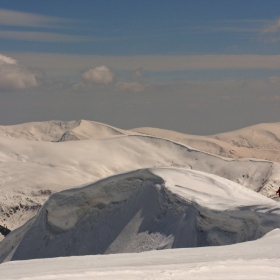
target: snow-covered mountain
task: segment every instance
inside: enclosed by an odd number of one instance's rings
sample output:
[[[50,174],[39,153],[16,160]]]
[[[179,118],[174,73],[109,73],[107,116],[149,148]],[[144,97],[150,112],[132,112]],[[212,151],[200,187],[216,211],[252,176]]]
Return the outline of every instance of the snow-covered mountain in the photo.
[[[201,260],[195,262],[195,267],[203,268],[203,260],[219,267],[224,255],[228,259],[225,266],[228,271],[234,271],[230,266],[241,270],[243,275],[253,276],[244,267],[244,259],[249,261],[253,269],[261,275],[259,257],[280,260],[279,250],[271,242],[279,242],[279,232],[273,229],[280,228],[280,208],[274,193],[280,187],[280,163],[264,160],[278,153],[278,140],[277,124],[265,124],[230,133],[204,137],[190,136],[173,132],[148,128],[125,131],[105,124],[82,120],[69,122],[55,121],[0,127],[0,233],[5,234],[12,230],[0,243],[0,261],[79,255],[129,253],[115,258],[111,256],[94,258],[97,263],[94,269],[100,271],[99,276],[106,275],[105,279],[113,279],[98,262],[113,260],[112,275],[124,275],[124,258],[136,258],[144,270],[136,270],[130,266],[127,279],[133,279],[134,273],[155,279],[167,277],[161,270],[151,272],[146,266],[145,258],[158,257],[153,263],[174,275],[191,278],[194,267],[189,265],[190,272],[183,269],[183,260],[190,262],[191,258],[182,255],[198,256],[198,252],[209,252]],[[27,262],[13,262],[0,265],[0,279],[21,279],[17,273],[21,271],[31,279],[70,279],[75,276],[92,279],[92,268],[84,267],[88,274],[82,276],[77,272],[71,276],[63,270],[57,270],[53,262],[46,260],[59,277],[50,273],[45,277],[42,272],[46,273],[39,261],[30,261],[35,265],[42,269],[33,277]],[[234,244],[241,242],[245,243],[232,246],[235,255],[230,255],[228,246],[221,246],[217,249],[174,249],[179,248]],[[58,260],[58,266],[78,261],[76,258]],[[175,256],[173,265],[167,268],[164,258],[170,259],[171,255]],[[266,274],[270,276],[279,275],[275,265],[269,275],[264,264]],[[151,253],[131,254],[150,250],[160,250]],[[271,249],[266,255],[263,251],[266,245]],[[7,272],[13,263],[15,268],[13,273]],[[83,257],[88,263],[93,257]],[[29,268],[20,271],[21,264]],[[241,251],[246,248],[246,257]],[[170,249],[168,254],[161,249]],[[205,279],[202,272],[200,279]],[[253,158],[245,158],[249,154]]]
[[[100,123],[91,121],[83,120],[78,121],[58,121],[36,122],[26,123],[17,125],[7,126],[0,126],[0,135],[23,139],[39,141],[70,141],[87,139],[92,138],[101,138],[116,135],[129,134],[129,132],[107,125]]]
[[[168,130],[146,127],[132,129],[133,131],[158,137],[169,139],[187,145],[191,146],[194,148],[214,154],[231,158],[255,158],[280,162],[280,123],[263,123],[234,131],[208,136],[204,136],[190,135]]]
[[[261,193],[269,197],[273,197],[280,184],[280,164],[272,162],[254,159],[229,159],[203,152],[181,144],[166,139],[143,135],[118,135],[111,133],[108,137],[104,137],[104,131],[110,131],[111,127],[107,130],[106,125],[91,122],[89,127],[102,127],[93,139],[74,141],[50,142],[60,138],[66,132],[62,132],[54,138],[55,133],[34,133],[37,139],[49,139],[49,141],[32,141],[16,137],[7,134],[0,136],[0,221],[0,225],[5,226],[12,230],[20,226],[26,221],[37,213],[50,194],[90,182],[116,174],[142,168],[159,167],[177,167],[197,170],[217,175],[236,182],[246,187]],[[57,131],[53,128],[61,127],[55,122],[50,122],[50,126],[43,131]],[[21,127],[19,135],[25,135]],[[25,124],[30,129],[35,125]],[[69,123],[63,127],[71,127]],[[17,133],[14,127],[14,135]],[[42,126],[47,124],[43,122]]]
[[[209,153],[231,158],[255,158],[280,162],[280,123],[266,123],[255,125],[234,131],[206,136],[190,135],[163,129],[147,127],[136,128],[129,130],[125,130],[110,126],[106,124],[85,120],[77,121],[57,121],[37,122],[8,126],[0,126],[0,134],[12,137],[23,139],[39,141],[68,141],[83,140],[93,138],[102,138],[117,135],[130,135],[141,134],[154,136],[160,138],[168,139]]]

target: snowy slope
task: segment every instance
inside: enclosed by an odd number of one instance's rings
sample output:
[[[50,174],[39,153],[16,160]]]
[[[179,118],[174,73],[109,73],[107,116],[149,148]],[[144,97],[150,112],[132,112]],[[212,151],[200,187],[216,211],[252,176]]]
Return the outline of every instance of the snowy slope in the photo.
[[[239,183],[246,187],[262,193],[267,196],[274,196],[280,182],[280,168],[279,163],[257,160],[244,159],[240,160],[226,159],[203,152],[163,139],[146,136],[121,135],[108,137],[76,141],[56,142],[36,141],[0,136],[0,225],[6,225],[10,229],[15,229],[37,213],[44,201],[53,193],[115,174],[141,168],[168,166],[187,168],[211,173]]]
[[[36,218],[28,222],[26,226],[7,236],[0,244],[0,260],[8,259],[17,260],[65,256],[122,253],[129,253],[163,249],[207,246],[232,244],[260,238],[266,233],[280,226],[280,208],[278,203],[237,184],[217,176],[192,170],[173,168],[154,168],[140,170],[113,176],[80,188],[73,189],[54,194],[45,204]]]
[[[137,128],[130,130],[123,130],[109,125],[87,120],[81,120],[79,121],[52,121],[27,123],[10,126],[0,126],[0,134],[16,138],[39,141],[66,141],[81,140],[93,138],[101,138],[124,134],[128,135],[141,133],[142,134],[155,136],[160,138],[164,138],[181,143],[206,152],[230,158],[256,158],[280,162],[280,123],[268,123],[255,125],[238,130],[209,136],[204,136],[190,135],[168,130],[147,127]]]
[[[126,280],[136,280],[149,279],[153,280],[164,279],[190,280],[194,279],[207,280],[212,279],[219,280],[256,280],[279,279],[280,271],[279,265],[280,257],[280,230],[276,229],[258,240],[226,246],[196,248],[161,250],[138,253],[87,256],[71,257],[8,262],[0,265],[0,279],[6,280],[10,279],[23,280],[46,280],[50,279],[57,280],[81,279],[86,280],[99,279],[114,280],[119,279]]]
[[[54,121],[42,123],[33,123],[0,128],[0,224],[14,230],[0,244],[0,260],[15,260],[0,264],[0,279],[194,279],[279,279],[280,244],[279,240],[280,212],[279,203],[265,197],[255,192],[274,197],[280,183],[280,163],[255,159],[227,159],[197,150],[185,145],[189,139],[165,131],[155,135],[153,128],[148,134],[157,136],[140,135],[135,132],[122,130],[103,124],[81,120],[69,122]],[[193,146],[200,147],[206,146],[206,151],[233,157],[243,157],[247,155],[268,158],[273,154],[277,160],[278,140],[277,124],[265,125],[220,135],[215,135],[205,139],[192,138]],[[66,256],[80,255],[76,257],[49,259],[45,257]],[[42,258],[37,260],[15,261],[16,259]],[[209,246],[196,248],[174,249],[198,246]],[[91,256],[80,256],[88,254],[106,254]],[[81,188],[69,189],[82,184]],[[226,246],[211,246],[233,244]]]
[[[36,141],[62,141],[79,140],[93,138],[100,138],[107,137],[115,135],[130,134],[129,130],[127,132],[117,128],[104,124],[92,121],[81,120],[79,121],[58,121],[36,122],[26,123],[17,125],[7,126],[0,126],[0,135],[7,136],[15,138],[31,140]]]
[[[214,154],[232,158],[256,158],[280,162],[280,123],[265,123],[247,127],[239,130],[208,136],[204,136],[190,135],[168,130],[146,127],[132,129],[133,131],[158,137],[172,140],[187,145],[191,146],[194,148]]]

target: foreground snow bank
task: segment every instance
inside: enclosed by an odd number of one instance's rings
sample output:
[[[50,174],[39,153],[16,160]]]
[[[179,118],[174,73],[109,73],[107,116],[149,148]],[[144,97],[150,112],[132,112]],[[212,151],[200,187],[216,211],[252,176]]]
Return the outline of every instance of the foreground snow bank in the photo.
[[[214,245],[224,245],[253,240],[261,237],[266,233],[280,226],[280,211],[279,204],[263,196],[245,188],[233,182],[217,176],[197,171],[173,168],[154,168],[139,170],[114,176],[101,180],[83,187],[64,191],[51,196],[34,220],[26,224],[24,228],[8,235],[0,244],[0,260],[17,260],[65,256],[138,252],[162,249],[194,247]]]
[[[160,251],[153,251],[136,254],[123,254],[105,255],[87,256],[19,261],[9,262],[0,265],[0,279],[15,279],[19,280],[28,279],[32,280],[55,279],[63,280],[76,279],[81,279],[85,280],[90,279],[120,279],[124,280],[147,279],[201,279],[199,280],[220,279],[239,280],[243,279],[250,280],[279,279],[280,271],[279,265],[280,257],[280,230],[277,229],[269,233],[259,240],[227,246],[195,248],[179,249],[175,249]]]

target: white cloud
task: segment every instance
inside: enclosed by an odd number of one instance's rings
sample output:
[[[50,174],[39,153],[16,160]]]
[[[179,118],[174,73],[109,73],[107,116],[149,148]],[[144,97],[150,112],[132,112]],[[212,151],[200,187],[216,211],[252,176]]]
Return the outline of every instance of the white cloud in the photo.
[[[86,82],[91,83],[102,84],[107,85],[113,82],[114,76],[115,75],[113,71],[108,68],[107,66],[103,65],[101,65],[87,71],[82,74],[81,76]]]
[[[22,65],[18,64],[18,62],[12,58],[5,56],[0,54],[0,90],[3,89],[14,89],[18,90],[23,89],[30,88],[38,86],[38,83],[37,78],[39,75],[39,73],[31,70],[26,67]]]
[[[0,54],[0,67],[1,65],[10,64],[17,64],[17,61],[14,59],[10,57],[5,56]]]

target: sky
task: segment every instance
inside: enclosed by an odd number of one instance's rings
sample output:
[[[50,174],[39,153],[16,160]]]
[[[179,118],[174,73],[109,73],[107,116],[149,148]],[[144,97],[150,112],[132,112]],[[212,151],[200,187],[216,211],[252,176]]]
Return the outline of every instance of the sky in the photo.
[[[10,1],[0,0],[0,125],[9,125],[34,121],[86,119],[105,123],[125,129],[147,126],[173,130],[190,134],[207,135],[229,131],[260,123],[280,121],[280,8],[279,1],[273,0],[195,0],[143,0],[139,1],[125,0],[86,0],[80,1],[68,0],[44,1],[38,0]]]

